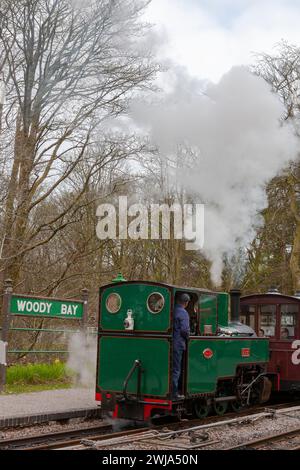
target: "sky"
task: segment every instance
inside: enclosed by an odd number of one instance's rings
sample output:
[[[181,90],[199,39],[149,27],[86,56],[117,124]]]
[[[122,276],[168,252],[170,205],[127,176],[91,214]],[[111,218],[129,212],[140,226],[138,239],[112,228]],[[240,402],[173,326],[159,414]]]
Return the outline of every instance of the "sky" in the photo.
[[[147,20],[155,24],[161,41],[159,52],[160,57],[164,59],[171,58],[174,62],[186,67],[190,75],[216,82],[234,65],[254,63],[254,54],[260,52],[272,52],[276,44],[283,39],[294,44],[300,44],[300,0],[152,0],[146,15]]]

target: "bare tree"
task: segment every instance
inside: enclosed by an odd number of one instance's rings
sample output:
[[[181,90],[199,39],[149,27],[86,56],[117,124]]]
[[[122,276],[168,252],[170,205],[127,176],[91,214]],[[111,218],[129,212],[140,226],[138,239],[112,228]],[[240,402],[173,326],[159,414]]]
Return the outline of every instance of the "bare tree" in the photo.
[[[277,47],[276,53],[271,55],[263,53],[257,56],[257,64],[254,68],[254,71],[265,79],[272,87],[273,91],[277,93],[285,106],[286,111],[283,119],[289,121],[293,125],[298,136],[300,137],[300,47],[282,41]],[[300,290],[300,164],[297,162],[289,167],[288,175],[284,175],[283,180],[288,191],[288,198],[289,210],[294,220],[294,227],[292,247],[290,258],[290,267],[293,284],[293,291]]]
[[[108,137],[103,124],[126,110],[130,97],[138,90],[149,86],[157,68],[152,62],[151,54],[143,44],[144,27],[138,19],[149,1],[137,0],[93,0],[84,8],[76,8],[67,0],[3,0],[0,5],[0,65],[6,88],[6,101],[3,109],[2,124],[2,136],[7,145],[2,148],[2,158],[5,163],[6,197],[3,208],[1,255],[1,266],[2,279],[9,276],[17,284],[25,255],[48,243],[72,221],[72,217],[92,178],[101,172],[105,166],[137,152],[137,146],[132,150],[128,141]],[[38,210],[56,197],[59,205],[59,194],[65,191],[71,193],[68,201],[37,221]],[[69,191],[74,172],[84,160],[86,164],[85,178],[79,191]],[[91,147],[100,149],[97,158],[88,151]]]

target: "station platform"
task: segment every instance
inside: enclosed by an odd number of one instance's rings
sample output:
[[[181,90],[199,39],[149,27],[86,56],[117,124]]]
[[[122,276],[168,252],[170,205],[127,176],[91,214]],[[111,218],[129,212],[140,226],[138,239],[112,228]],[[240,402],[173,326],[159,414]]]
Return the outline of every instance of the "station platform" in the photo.
[[[0,428],[3,428],[39,424],[51,421],[61,421],[76,418],[101,418],[101,410],[95,401],[94,397],[95,393],[94,389],[80,388],[53,390],[22,394],[0,395]]]

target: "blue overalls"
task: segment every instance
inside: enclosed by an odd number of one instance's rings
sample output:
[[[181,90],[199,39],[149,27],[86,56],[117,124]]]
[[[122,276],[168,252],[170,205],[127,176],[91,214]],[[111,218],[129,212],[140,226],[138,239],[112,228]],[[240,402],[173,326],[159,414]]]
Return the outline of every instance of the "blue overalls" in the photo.
[[[188,312],[180,305],[176,304],[174,309],[173,322],[173,397],[176,397],[178,394],[178,385],[181,373],[182,367],[182,361],[183,353],[186,349],[186,343],[190,333],[189,316]]]

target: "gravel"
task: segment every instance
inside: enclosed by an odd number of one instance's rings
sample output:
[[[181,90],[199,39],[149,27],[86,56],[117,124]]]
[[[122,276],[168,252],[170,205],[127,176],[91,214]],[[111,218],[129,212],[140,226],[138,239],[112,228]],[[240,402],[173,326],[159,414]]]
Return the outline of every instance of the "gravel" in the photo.
[[[292,416],[286,416],[279,414],[272,418],[269,417],[257,418],[252,422],[251,416],[242,423],[236,423],[208,429],[195,431],[194,438],[199,436],[199,443],[201,443],[201,434],[205,433],[205,437],[208,443],[214,441],[211,445],[204,446],[196,450],[221,450],[239,444],[271,435],[299,428],[300,426],[300,411],[295,411]],[[132,437],[132,442],[121,445],[117,444],[102,448],[102,450],[162,450],[173,449],[181,450],[194,445],[187,434],[183,434],[180,438],[170,439],[156,443],[154,438],[147,440],[134,442],[134,437]],[[288,449],[299,443],[299,437],[290,439],[290,437],[267,448],[279,448]]]
[[[0,443],[2,439],[11,439],[20,437],[39,436],[43,434],[47,434],[53,432],[82,429],[88,428],[94,426],[101,425],[101,424],[105,425],[106,423],[99,419],[95,420],[95,419],[84,420],[80,418],[70,420],[68,423],[62,424],[52,422],[48,424],[37,425],[33,426],[11,429],[0,431]]]
[[[269,435],[295,429],[300,427],[300,412],[289,409],[285,414],[277,414],[273,417],[258,417],[254,419],[250,416],[241,418],[243,422],[197,431],[194,434],[195,442],[201,442],[201,434],[205,433],[207,441],[212,444],[202,447],[198,451],[205,450],[222,449]],[[0,395],[0,417],[18,416],[32,414],[66,411],[81,408],[94,408],[96,404],[94,397],[94,389],[80,388],[62,390],[48,391],[17,395]],[[39,434],[69,429],[81,429],[94,425],[100,424],[101,420],[94,420],[73,419],[67,424],[54,423],[19,429],[11,429],[0,432],[0,440],[5,438]],[[159,450],[171,448],[183,449],[193,445],[186,433],[182,437],[162,442],[157,445],[152,437],[151,442],[143,441],[135,441],[133,436],[131,442],[123,445],[117,444],[106,449],[113,450],[119,449],[134,450],[144,449]],[[289,440],[281,444],[287,449],[298,442],[298,438]]]

